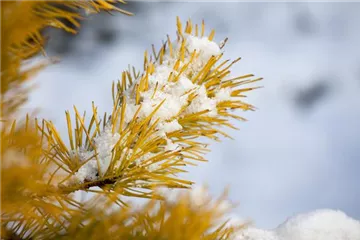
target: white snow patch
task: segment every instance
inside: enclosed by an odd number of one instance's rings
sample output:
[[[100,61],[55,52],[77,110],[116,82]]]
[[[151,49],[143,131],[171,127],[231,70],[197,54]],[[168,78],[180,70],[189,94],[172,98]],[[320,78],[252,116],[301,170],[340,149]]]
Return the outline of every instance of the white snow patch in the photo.
[[[280,240],[276,234],[270,231],[250,227],[241,231],[241,233],[235,236],[234,240]],[[292,240],[291,238],[287,240]]]
[[[305,240],[360,240],[360,222],[349,217],[341,211],[337,210],[321,209],[323,210],[318,210],[308,213],[298,215],[289,219],[279,226],[275,231],[278,235],[280,239]]]
[[[154,116],[154,119],[159,118],[162,120],[167,120],[178,114],[182,108],[187,102],[188,97],[186,93],[193,89],[197,96],[193,101],[191,105],[187,108],[186,113],[193,113],[205,110],[209,110],[208,115],[213,116],[217,115],[216,108],[216,103],[225,100],[229,100],[230,94],[228,89],[221,90],[215,100],[208,97],[205,86],[194,84],[191,80],[187,78],[186,74],[182,74],[176,83],[167,81],[171,73],[175,76],[177,72],[172,69],[178,58],[179,46],[178,44],[175,48],[175,53],[173,58],[168,52],[164,57],[165,61],[161,65],[157,65],[154,73],[149,76],[149,89],[146,91],[141,93],[142,101],[142,108],[139,115],[143,118],[147,116],[165,99],[165,101]],[[189,67],[191,71],[195,72],[199,70],[207,63],[211,56],[218,56],[221,52],[219,45],[213,41],[209,41],[207,37],[201,38],[186,34],[185,36],[187,52],[185,59],[182,63],[183,64],[190,60],[190,54],[195,50],[200,54],[192,63]],[[127,120],[132,117],[131,113],[135,113],[131,104]],[[134,98],[129,94],[126,95],[129,97],[128,102],[134,104]],[[131,87],[127,92],[132,92]]]
[[[158,135],[160,136],[162,136],[166,137],[166,133],[169,133],[177,131],[182,129],[182,127],[179,123],[177,119],[175,119],[169,122],[159,122],[157,126],[158,132],[159,130]]]
[[[89,151],[82,147],[78,148],[80,149],[76,149],[69,151],[70,159],[74,159],[72,160],[78,159],[80,163],[81,163],[87,160],[88,159],[92,158],[94,154],[92,151]]]
[[[199,61],[200,59],[202,64],[206,64],[209,59],[213,56],[217,56],[221,54],[221,50],[218,44],[213,41],[208,40],[208,39],[209,38],[205,37],[200,38],[195,36],[186,34],[185,36],[186,38],[187,47],[190,52],[192,52],[195,50],[198,52],[200,52],[200,56]]]
[[[169,139],[167,139],[167,143],[164,149],[166,151],[175,151],[181,149],[181,146],[179,144],[175,143]]]
[[[197,93],[197,97],[193,99],[193,100],[190,105],[189,105],[185,111],[185,114],[190,114],[208,110],[208,112],[204,115],[207,115],[213,117],[217,115],[216,103],[216,99],[212,99],[207,96],[207,92],[205,86],[201,86],[196,93]]]
[[[249,228],[239,232],[235,238],[237,240],[360,240],[360,221],[351,218],[341,211],[338,210],[322,209],[292,217],[287,220],[282,224],[273,230],[264,230],[253,228]]]
[[[217,103],[225,101],[229,101],[232,100],[231,93],[232,93],[232,89],[228,87],[229,88],[221,88],[217,93],[216,91],[215,98]]]
[[[97,179],[99,175],[104,176],[110,164],[112,157],[112,150],[115,145],[121,136],[117,133],[113,134],[110,126],[106,126],[103,132],[94,138],[94,144],[96,151],[87,151],[81,148],[76,151],[72,151],[70,154],[71,157],[77,157],[81,163],[88,160],[85,164],[80,167],[78,171],[74,175],[74,179],[71,180],[71,182],[76,181],[74,182],[82,183],[85,181],[93,181]],[[97,160],[94,154],[96,154],[99,161],[100,173],[99,173]]]

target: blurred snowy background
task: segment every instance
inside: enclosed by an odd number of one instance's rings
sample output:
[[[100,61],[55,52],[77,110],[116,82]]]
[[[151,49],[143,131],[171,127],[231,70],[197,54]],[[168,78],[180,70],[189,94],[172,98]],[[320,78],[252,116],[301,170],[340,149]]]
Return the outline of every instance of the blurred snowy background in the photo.
[[[217,42],[229,37],[225,50],[225,59],[241,56],[242,60],[233,69],[234,75],[252,73],[265,79],[260,84],[265,88],[249,93],[247,101],[257,107],[258,111],[242,114],[250,121],[236,124],[241,130],[231,133],[235,140],[224,139],[223,143],[212,143],[211,152],[207,156],[209,162],[190,168],[188,177],[200,184],[207,183],[212,193],[219,195],[226,186],[230,186],[230,199],[240,205],[235,213],[252,219],[259,228],[273,228],[293,214],[320,208],[340,209],[352,217],[360,219],[360,125],[360,3],[291,3],[197,2],[131,2],[122,8],[133,12],[136,16],[130,17],[119,14],[99,14],[85,21],[78,35],[73,36],[57,30],[48,32],[50,39],[47,49],[49,55],[62,57],[60,63],[49,67],[34,79],[38,87],[32,94],[26,110],[40,107],[40,116],[53,120],[66,136],[64,110],[71,110],[74,104],[80,110],[90,112],[92,100],[99,106],[100,112],[111,110],[111,83],[119,78],[121,73],[129,64],[141,68],[144,49],[151,50],[151,43],[158,47],[168,34],[174,37],[176,16],[180,16],[184,23],[189,17],[198,24],[204,18],[208,30],[215,27]]]

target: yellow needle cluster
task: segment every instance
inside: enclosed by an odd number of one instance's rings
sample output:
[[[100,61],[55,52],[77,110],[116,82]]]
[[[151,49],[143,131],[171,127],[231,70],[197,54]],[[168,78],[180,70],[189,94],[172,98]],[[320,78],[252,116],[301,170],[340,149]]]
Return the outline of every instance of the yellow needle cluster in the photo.
[[[222,60],[224,43],[219,45],[213,41],[214,30],[208,36],[204,36],[205,30],[204,23],[199,27],[188,21],[184,29],[178,18],[177,23],[177,41],[171,41],[169,36],[161,49],[150,56],[145,52],[143,73],[138,72],[134,69],[122,73],[121,80],[112,86],[113,108],[111,114],[105,114],[100,120],[97,107],[93,104],[89,123],[85,123],[86,117],[75,108],[75,122],[71,121],[70,112],[65,112],[68,125],[69,147],[51,122],[45,122],[45,128],[42,132],[47,138],[50,148],[46,153],[49,158],[68,174],[58,185],[65,191],[70,192],[95,186],[121,189],[123,195],[132,196],[151,197],[154,187],[165,186],[172,188],[187,188],[192,182],[178,178],[177,174],[184,171],[184,166],[193,164],[197,161],[204,161],[204,154],[208,149],[198,138],[203,137],[218,140],[218,134],[230,137],[219,128],[224,127],[233,127],[230,122],[231,118],[242,120],[233,110],[253,110],[252,106],[243,101],[244,93],[255,88],[242,86],[262,79],[254,78],[252,74],[237,77],[231,76],[231,66],[239,60]]]

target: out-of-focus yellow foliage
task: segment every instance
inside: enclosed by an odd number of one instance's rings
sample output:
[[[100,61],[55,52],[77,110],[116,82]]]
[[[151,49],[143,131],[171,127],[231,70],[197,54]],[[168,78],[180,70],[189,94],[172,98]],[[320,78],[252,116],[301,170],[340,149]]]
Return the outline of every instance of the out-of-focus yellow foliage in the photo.
[[[47,239],[55,235],[60,231],[64,229],[64,222],[69,221],[72,215],[81,212],[81,204],[73,200],[71,196],[65,195],[53,188],[49,183],[50,175],[52,164],[45,159],[42,150],[43,138],[35,128],[35,122],[31,122],[27,116],[25,123],[21,123],[17,127],[15,120],[11,125],[11,127],[4,123],[1,133],[1,209],[2,239],[25,239],[36,238]]]
[[[232,207],[224,208],[224,203],[225,195],[217,199],[205,198],[201,195],[194,198],[192,191],[186,191],[181,194],[177,194],[175,199],[168,198],[162,201],[151,200],[150,202],[140,207],[130,206],[106,213],[98,207],[108,207],[109,201],[95,201],[89,206],[99,206],[91,208],[86,214],[81,217],[72,219],[71,223],[68,227],[67,234],[60,239],[99,239],[158,240],[218,240],[233,239],[236,232],[245,228],[247,223],[234,225],[229,223],[226,214],[230,211]],[[81,227],[81,222],[87,222],[87,226]],[[197,201],[202,204],[197,205]]]
[[[86,11],[87,14],[113,10],[121,12],[128,15],[132,14],[115,6],[114,3],[125,3],[121,0],[79,1],[51,1],[40,0],[36,1],[1,1],[1,93],[2,97],[1,102],[1,118],[8,117],[22,104],[26,101],[28,89],[23,85],[31,76],[50,62],[41,63],[35,66],[28,67],[24,66],[24,60],[28,59],[41,51],[44,52],[43,48],[45,41],[42,31],[47,27],[52,27],[59,28],[72,33],[76,33],[84,14],[81,10]],[[67,26],[64,22],[65,20],[71,23],[71,27]]]

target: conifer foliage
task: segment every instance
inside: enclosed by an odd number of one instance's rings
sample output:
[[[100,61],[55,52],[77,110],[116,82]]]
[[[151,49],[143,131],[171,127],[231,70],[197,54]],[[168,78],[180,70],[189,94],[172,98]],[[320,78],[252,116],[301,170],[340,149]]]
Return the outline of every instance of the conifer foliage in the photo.
[[[215,30],[206,31],[204,21],[199,26],[188,20],[184,26],[178,17],[176,23],[176,36],[173,41],[169,35],[161,48],[144,54],[143,69],[139,71],[133,68],[123,72],[119,81],[110,86],[113,100],[112,112],[102,113],[93,102],[90,117],[74,108],[73,113],[66,111],[65,118],[68,128],[68,135],[63,137],[52,122],[27,116],[23,119],[17,117],[17,110],[25,102],[30,89],[25,86],[34,73],[51,63],[51,59],[37,65],[27,65],[32,57],[44,51],[45,40],[42,34],[44,28],[52,26],[75,34],[85,15],[102,11],[116,11],[130,15],[130,13],[117,7],[117,1],[18,1],[1,3],[2,18],[1,75],[1,202],[1,237],[5,239],[102,239],[106,238],[123,239],[231,239],[236,231],[246,226],[229,224],[226,216],[232,205],[224,197],[214,200],[209,197],[205,189],[179,191],[172,199],[169,192],[160,189],[191,189],[192,182],[178,176],[186,171],[185,167],[206,160],[204,156],[209,147],[201,141],[205,138],[219,140],[220,135],[230,137],[221,129],[225,127],[236,129],[229,121],[233,119],[244,120],[235,110],[247,111],[255,108],[243,100],[246,92],[254,89],[246,85],[262,80],[251,75],[231,76],[231,67],[241,59],[223,60],[223,49],[227,39],[218,44],[214,41]],[[129,197],[148,198],[149,202],[140,208],[128,202]],[[86,201],[79,201],[75,194],[80,191],[91,193],[94,197]],[[71,27],[64,24],[64,20],[71,22]]]

